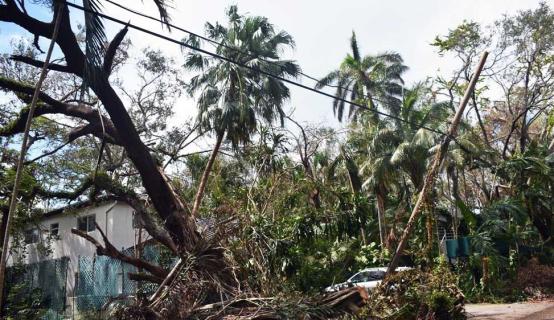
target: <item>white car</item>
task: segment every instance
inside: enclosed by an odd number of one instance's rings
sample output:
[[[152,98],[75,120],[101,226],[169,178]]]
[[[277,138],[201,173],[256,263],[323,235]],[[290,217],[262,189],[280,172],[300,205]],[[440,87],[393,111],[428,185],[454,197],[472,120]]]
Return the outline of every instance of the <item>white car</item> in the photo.
[[[378,286],[384,277],[388,267],[376,267],[364,269],[355,274],[346,281],[346,282],[335,284],[324,289],[325,292],[335,292],[346,288],[355,286],[362,287],[369,291]],[[413,269],[408,267],[398,267],[395,271],[403,271]]]

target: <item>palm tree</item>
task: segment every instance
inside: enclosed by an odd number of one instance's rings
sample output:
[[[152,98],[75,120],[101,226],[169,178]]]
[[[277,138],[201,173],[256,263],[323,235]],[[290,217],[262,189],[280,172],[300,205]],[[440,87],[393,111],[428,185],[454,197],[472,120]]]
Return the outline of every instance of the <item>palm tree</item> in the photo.
[[[427,130],[427,128],[436,129],[445,124],[447,118],[449,114],[448,104],[444,102],[425,102],[421,100],[424,94],[424,90],[423,85],[419,84],[410,89],[405,89],[400,108],[399,116],[404,121],[397,126],[395,131],[398,137],[401,142],[397,145],[390,159],[392,164],[401,170],[407,175],[413,186],[416,193],[423,187],[423,181],[427,168],[427,160],[431,155],[434,149],[433,148],[438,140],[437,134]]]
[[[423,93],[423,88],[420,84],[411,89],[405,89],[398,111],[398,117],[404,121],[396,121],[394,125],[385,120],[380,122],[379,126],[371,126],[367,128],[362,128],[362,134],[370,138],[367,148],[367,159],[362,165],[362,171],[367,177],[363,186],[374,193],[376,198],[381,240],[382,244],[386,244],[386,228],[385,213],[387,196],[395,187],[406,189],[405,178],[410,181],[414,192],[418,192],[422,188],[428,158],[432,155],[432,149],[436,141],[436,135],[420,126],[436,128],[442,124],[444,119],[448,116],[448,105],[444,103],[423,103],[421,98]]]
[[[200,130],[213,132],[216,137],[215,145],[199,184],[192,211],[194,216],[197,213],[214,160],[225,137],[235,147],[248,142],[251,134],[256,130],[258,117],[269,123],[279,119],[282,125],[284,114],[282,108],[283,104],[290,96],[289,90],[282,81],[264,75],[254,70],[239,65],[244,65],[282,77],[296,77],[300,71],[298,66],[294,61],[281,59],[280,56],[285,49],[294,47],[294,42],[291,36],[283,31],[277,32],[265,17],[240,15],[236,6],[232,6],[227,10],[228,26],[207,23],[205,30],[208,37],[214,41],[217,53],[239,64],[237,64],[192,52],[187,53],[185,65],[187,70],[200,71],[191,80],[188,90],[191,95],[198,94],[198,118]],[[190,37],[185,41],[196,46],[201,44],[197,37]]]
[[[390,160],[395,149],[401,141],[395,131],[384,128],[375,132],[369,147],[368,154],[368,159],[362,166],[362,172],[368,176],[363,186],[371,191],[375,194],[377,205],[377,210],[380,238],[382,248],[385,248],[387,242],[386,237],[385,202],[388,193],[392,186],[396,181],[396,177],[398,173]]]
[[[377,103],[394,114],[398,114],[403,84],[402,74],[407,70],[400,55],[393,52],[386,52],[375,56],[371,55],[361,57],[355,33],[353,32],[350,42],[352,53],[346,56],[337,70],[332,71],[316,83],[316,88],[320,89],[326,86],[336,87],[335,99],[333,103],[333,110],[340,122],[343,118],[345,104],[344,99],[366,105],[372,109],[377,109]],[[348,119],[355,119],[361,110],[350,104]],[[374,113],[374,123],[378,121],[378,115]]]

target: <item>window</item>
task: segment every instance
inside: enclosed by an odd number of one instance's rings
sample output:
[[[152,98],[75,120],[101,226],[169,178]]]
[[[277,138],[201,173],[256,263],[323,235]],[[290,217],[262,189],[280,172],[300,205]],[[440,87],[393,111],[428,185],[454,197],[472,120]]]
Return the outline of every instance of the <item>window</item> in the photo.
[[[24,235],[24,240],[26,244],[31,244],[40,242],[39,241],[39,230],[36,228],[32,229],[25,230]]]
[[[369,276],[369,272],[361,272],[357,274],[350,279],[351,282],[356,283],[370,281],[368,280]]]
[[[86,232],[91,232],[95,230],[96,229],[95,222],[95,215],[89,215],[87,216],[79,217],[77,221],[77,226],[78,230]]]
[[[376,272],[371,272],[369,278],[370,276],[370,281],[379,280],[380,280],[384,279],[385,275],[385,272],[383,271],[374,271]]]
[[[49,233],[50,231],[50,237],[52,238],[59,239],[59,223],[52,223],[51,225],[50,223],[50,228]]]
[[[372,281],[381,280],[383,279],[385,275],[385,271],[365,271],[357,274],[350,279],[351,282],[355,283]]]

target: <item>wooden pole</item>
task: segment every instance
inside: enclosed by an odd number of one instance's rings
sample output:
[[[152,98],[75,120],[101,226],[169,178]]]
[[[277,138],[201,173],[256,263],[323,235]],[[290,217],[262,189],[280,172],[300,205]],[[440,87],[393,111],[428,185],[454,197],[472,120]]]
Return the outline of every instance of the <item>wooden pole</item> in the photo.
[[[21,181],[25,157],[28,146],[29,132],[36,107],[41,86],[46,77],[48,71],[48,67],[59,30],[64,5],[57,3],[58,9],[56,14],[56,18],[50,44],[41,72],[34,91],[26,122],[19,155],[13,189],[10,201],[9,209],[5,224],[6,228],[4,236],[0,261],[0,303],[3,303],[4,293],[5,271],[8,257],[9,237],[9,231],[11,218],[16,210],[18,191]]]
[[[433,188],[436,175],[445,156],[450,142],[456,134],[460,122],[467,104],[475,87],[477,81],[483,68],[489,52],[485,51],[482,55],[474,74],[471,79],[463,97],[460,103],[457,111],[453,119],[447,136],[445,136],[435,157],[433,163],[426,176],[423,187],[419,194],[418,199],[403,233],[395,253],[387,270],[387,274],[394,272],[398,264],[400,256],[403,252],[407,243],[409,237],[413,231],[416,222],[422,212],[422,208],[427,199],[429,193]]]

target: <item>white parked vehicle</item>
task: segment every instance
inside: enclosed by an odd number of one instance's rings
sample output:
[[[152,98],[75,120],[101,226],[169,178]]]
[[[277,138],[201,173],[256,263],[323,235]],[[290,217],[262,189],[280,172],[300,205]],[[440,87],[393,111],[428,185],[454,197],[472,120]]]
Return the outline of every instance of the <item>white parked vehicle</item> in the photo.
[[[355,286],[362,287],[369,291],[376,287],[383,279],[387,270],[387,267],[376,267],[364,269],[355,274],[346,281],[346,282],[335,284],[324,289],[325,292],[335,292],[346,288]],[[398,267],[395,271],[403,271],[413,269],[408,267]]]

